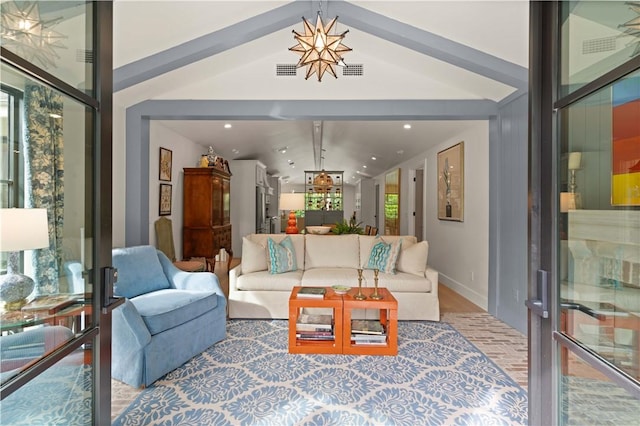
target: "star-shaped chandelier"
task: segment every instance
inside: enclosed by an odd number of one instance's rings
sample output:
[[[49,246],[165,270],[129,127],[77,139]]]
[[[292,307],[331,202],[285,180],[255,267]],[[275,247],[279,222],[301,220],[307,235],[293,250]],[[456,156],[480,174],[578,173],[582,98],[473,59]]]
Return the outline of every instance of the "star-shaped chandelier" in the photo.
[[[352,50],[352,49],[341,43],[348,31],[348,30],[338,35],[329,35],[337,21],[338,17],[334,18],[325,26],[322,20],[320,11],[318,13],[315,28],[303,17],[304,30],[304,34],[300,34],[293,29],[294,39],[299,43],[288,50],[295,52],[301,56],[299,61],[296,66],[299,68],[303,66],[307,66],[305,80],[316,73],[319,83],[325,72],[328,72],[337,78],[335,65],[346,66],[343,60],[342,55]]]
[[[631,10],[639,15],[636,17],[619,26],[627,28],[626,29],[623,34],[640,38],[640,2],[633,1],[631,2],[626,2]],[[640,54],[640,41],[636,40],[628,44],[632,44],[636,43],[635,49],[631,56],[635,56]]]
[[[50,29],[62,20],[62,18],[46,20],[41,19],[38,2],[22,1],[18,3],[14,1],[2,2],[1,13],[0,40],[5,47],[27,60],[40,65],[45,68],[55,67],[54,59],[61,59],[54,49],[62,49],[67,48],[59,41],[68,37]]]

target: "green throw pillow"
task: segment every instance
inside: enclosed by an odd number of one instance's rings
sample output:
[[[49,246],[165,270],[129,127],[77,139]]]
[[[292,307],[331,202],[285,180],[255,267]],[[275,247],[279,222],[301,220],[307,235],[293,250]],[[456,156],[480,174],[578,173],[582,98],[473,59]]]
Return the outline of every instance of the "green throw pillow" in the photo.
[[[367,266],[367,269],[378,269],[380,272],[392,274],[396,274],[396,263],[400,252],[402,239],[398,239],[395,243],[385,243],[381,238],[377,238],[371,250]]]
[[[270,267],[270,274],[277,274],[297,270],[296,256],[294,247],[290,236],[286,236],[279,244],[275,242],[269,237],[268,240],[268,247]]]

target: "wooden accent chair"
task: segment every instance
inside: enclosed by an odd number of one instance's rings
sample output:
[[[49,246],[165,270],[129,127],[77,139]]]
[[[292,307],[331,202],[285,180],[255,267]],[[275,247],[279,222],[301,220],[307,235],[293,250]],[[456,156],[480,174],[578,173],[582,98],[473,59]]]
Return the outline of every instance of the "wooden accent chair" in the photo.
[[[160,217],[155,223],[155,227],[157,244],[157,248],[165,254],[173,263],[177,268],[187,272],[199,272],[208,271],[212,272],[207,260],[204,258],[195,258],[188,260],[176,260],[172,225],[172,221],[165,217]]]

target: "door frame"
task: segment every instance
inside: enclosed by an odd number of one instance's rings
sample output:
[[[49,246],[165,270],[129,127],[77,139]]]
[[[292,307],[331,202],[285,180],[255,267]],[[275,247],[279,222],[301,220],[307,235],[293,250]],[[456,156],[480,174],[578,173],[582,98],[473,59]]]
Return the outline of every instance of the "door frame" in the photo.
[[[560,9],[562,1],[530,1],[529,161],[529,237],[528,306],[529,390],[528,394],[529,410],[528,424],[559,424],[560,382],[561,376],[559,354],[561,348],[569,351],[636,397],[640,397],[640,388],[629,377],[606,364],[601,358],[586,350],[560,331],[559,253],[560,239],[558,226],[559,220],[559,182],[558,169],[560,149],[557,130],[561,124],[558,111],[609,85],[614,81],[640,68],[640,55],[574,91],[569,95],[559,98]]]
[[[108,296],[107,285],[111,262],[112,236],[112,85],[113,66],[112,62],[113,0],[86,1],[92,6],[92,35],[95,62],[96,66],[87,78],[93,78],[94,95],[91,96],[0,46],[1,59],[3,63],[81,103],[92,110],[93,114],[87,114],[87,137],[93,145],[93,157],[86,160],[94,162],[91,166],[93,173],[91,199],[86,199],[92,212],[91,223],[94,233],[93,250],[95,262],[92,271],[94,325],[86,329],[84,333],[36,362],[23,373],[8,381],[2,388],[2,400],[12,394],[74,351],[86,344],[92,345],[94,390],[92,403],[93,425],[111,424],[111,309],[116,306]]]

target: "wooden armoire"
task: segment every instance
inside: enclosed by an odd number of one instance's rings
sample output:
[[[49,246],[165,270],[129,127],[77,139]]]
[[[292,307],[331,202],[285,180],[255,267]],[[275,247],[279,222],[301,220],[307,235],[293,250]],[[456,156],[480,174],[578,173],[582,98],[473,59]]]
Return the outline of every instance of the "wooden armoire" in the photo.
[[[223,247],[229,254],[229,263],[232,256],[232,242],[230,216],[230,173],[211,167],[204,168],[184,168],[184,184],[183,193],[184,201],[183,224],[183,257],[187,259],[193,257],[205,257],[215,266],[215,257]]]

